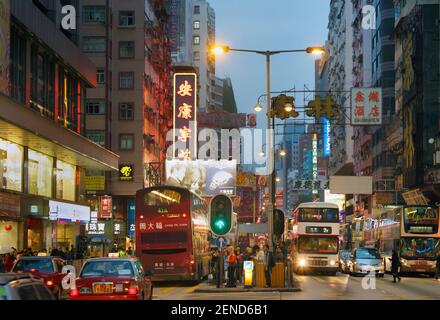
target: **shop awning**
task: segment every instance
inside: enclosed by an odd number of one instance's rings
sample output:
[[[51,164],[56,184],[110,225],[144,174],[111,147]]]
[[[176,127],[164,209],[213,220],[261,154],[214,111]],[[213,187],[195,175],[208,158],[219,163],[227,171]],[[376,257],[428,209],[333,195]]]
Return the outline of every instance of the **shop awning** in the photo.
[[[60,160],[76,165],[89,170],[98,170],[107,171],[118,170],[119,156],[112,152],[96,144],[84,137],[72,131],[67,129],[51,120],[43,117],[37,112],[17,103],[11,99],[5,96],[0,96],[0,138],[10,141],[57,158]]]

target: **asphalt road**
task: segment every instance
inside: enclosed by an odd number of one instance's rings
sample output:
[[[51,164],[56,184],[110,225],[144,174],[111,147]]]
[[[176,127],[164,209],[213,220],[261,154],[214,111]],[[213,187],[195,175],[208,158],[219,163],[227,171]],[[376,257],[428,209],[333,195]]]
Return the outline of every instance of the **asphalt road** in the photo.
[[[351,277],[348,275],[338,273],[337,276],[306,275],[296,276],[297,283],[302,290],[299,292],[258,292],[208,293],[201,293],[193,292],[198,288],[202,287],[206,284],[174,283],[163,283],[156,286],[154,292],[154,299],[157,300],[408,300],[440,300],[440,281],[425,277],[403,277],[401,283],[392,283],[392,275],[387,275],[383,278],[375,278]]]

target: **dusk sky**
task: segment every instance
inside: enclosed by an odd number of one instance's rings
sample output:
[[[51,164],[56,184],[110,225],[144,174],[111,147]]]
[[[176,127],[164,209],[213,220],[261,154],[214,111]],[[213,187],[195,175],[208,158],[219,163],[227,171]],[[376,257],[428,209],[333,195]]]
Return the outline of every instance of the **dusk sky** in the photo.
[[[327,28],[329,9],[329,1],[323,0],[278,0],[274,1],[262,0],[208,0],[216,13],[216,38],[218,44],[228,44],[231,48],[265,50],[279,50],[302,49],[315,45],[324,45],[327,38]],[[264,56],[248,53],[232,52],[217,58],[217,76],[222,77],[229,76],[232,80],[239,112],[246,113],[252,113],[258,97],[266,92],[266,73]],[[272,91],[281,91],[293,88],[303,88],[304,84],[313,90],[314,78],[314,57],[305,53],[290,53],[273,56],[271,62],[272,72]],[[262,112],[258,118],[258,127],[265,127],[265,117]]]

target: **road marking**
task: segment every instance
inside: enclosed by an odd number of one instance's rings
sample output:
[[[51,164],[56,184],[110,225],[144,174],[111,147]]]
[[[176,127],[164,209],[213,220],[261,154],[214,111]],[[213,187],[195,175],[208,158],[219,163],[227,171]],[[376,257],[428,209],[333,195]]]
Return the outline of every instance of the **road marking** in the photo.
[[[187,293],[192,293],[197,289],[200,287],[201,287],[202,283],[198,284],[197,286],[189,288],[184,291]]]

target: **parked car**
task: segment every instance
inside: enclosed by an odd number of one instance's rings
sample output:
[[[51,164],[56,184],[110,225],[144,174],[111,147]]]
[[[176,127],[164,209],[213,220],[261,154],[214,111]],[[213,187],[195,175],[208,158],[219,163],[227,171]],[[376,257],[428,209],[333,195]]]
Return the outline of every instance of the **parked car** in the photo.
[[[352,253],[351,250],[341,250],[339,253],[339,271],[343,273],[349,273],[349,268],[348,268],[350,257]]]
[[[153,296],[153,286],[151,278],[153,274],[150,272],[145,272],[139,260],[135,258],[94,258],[86,261],[81,269],[79,276],[76,280],[76,289],[70,290],[69,295],[71,300],[152,300]]]
[[[34,275],[23,273],[0,273],[0,300],[55,300],[54,296],[47,286],[44,283],[43,279],[32,276]]]
[[[349,264],[349,269],[350,275],[367,274],[371,272],[375,272],[376,276],[383,277],[385,269],[384,260],[381,256],[378,250],[374,248],[357,248],[350,257]]]
[[[64,291],[61,283],[66,274],[62,274],[62,268],[66,265],[64,261],[60,258],[47,256],[40,256],[36,257],[32,256],[22,256],[15,262],[11,272],[22,272],[29,273],[35,276],[39,277],[43,279],[46,286],[50,288],[55,297],[59,300],[63,297]]]

